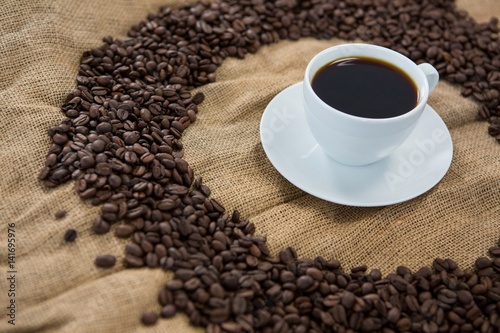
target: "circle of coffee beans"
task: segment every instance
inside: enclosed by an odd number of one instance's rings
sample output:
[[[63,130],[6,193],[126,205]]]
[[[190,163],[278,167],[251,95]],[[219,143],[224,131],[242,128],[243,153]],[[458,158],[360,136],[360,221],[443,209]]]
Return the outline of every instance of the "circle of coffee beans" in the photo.
[[[500,328],[500,245],[488,250],[492,258],[477,258],[473,269],[461,269],[450,259],[435,259],[431,267],[424,267],[415,272],[401,266],[385,277],[379,270],[360,266],[345,272],[338,261],[324,258],[300,259],[293,248],[283,249],[276,258],[270,254],[264,237],[254,235],[255,226],[236,211],[229,212],[217,201],[183,158],[181,135],[197,119],[198,107],[204,98],[203,93],[191,94],[192,88],[215,81],[215,71],[226,57],[243,57],[265,45],[284,39],[296,40],[302,37],[359,39],[394,49],[418,63],[425,61],[434,65],[443,79],[462,85],[462,94],[482,103],[478,117],[489,120],[489,134],[500,141],[500,55],[498,19],[480,25],[448,0],[422,0],[391,1],[383,0],[311,1],[281,0],[233,0],[210,3],[203,1],[174,10],[167,7],[131,28],[126,39],[104,37],[102,45],[83,54],[77,78],[77,86],[67,97],[61,109],[67,117],[49,130],[52,143],[39,178],[47,187],[54,187],[73,178],[81,198],[103,207],[92,227],[96,234],[106,234],[114,222],[125,221],[114,230],[117,237],[131,239],[125,248],[124,264],[128,267],[157,267],[174,272],[175,277],[158,293],[162,311],[144,313],[141,320],[146,325],[156,324],[158,317],[169,318],[180,310],[188,315],[191,324],[205,327],[208,332],[497,332]],[[100,255],[95,262],[98,267],[112,267],[117,259],[111,255]]]

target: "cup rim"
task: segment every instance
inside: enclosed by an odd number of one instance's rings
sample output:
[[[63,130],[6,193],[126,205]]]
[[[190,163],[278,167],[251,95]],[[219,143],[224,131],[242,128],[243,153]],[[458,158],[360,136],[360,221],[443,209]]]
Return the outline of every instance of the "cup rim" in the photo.
[[[341,48],[351,47],[354,48],[369,49],[367,48],[378,50],[384,52],[400,59],[411,66],[418,67],[418,65],[406,56],[398,52],[388,48],[372,44],[356,43],[345,43],[332,46],[323,50],[315,55],[309,62],[306,68],[304,76],[304,86],[310,93],[315,102],[323,106],[327,111],[348,119],[367,122],[379,123],[396,122],[412,117],[417,113],[424,108],[427,103],[429,92],[429,85],[424,73],[420,69],[417,73],[421,78],[422,86],[415,82],[414,76],[409,74],[408,72],[399,66],[396,66],[404,71],[409,77],[413,79],[417,87],[418,91],[419,100],[415,107],[409,111],[397,116],[386,118],[369,118],[351,115],[334,108],[322,100],[313,90],[311,84],[309,77],[311,73],[311,67],[318,59],[326,54]],[[340,59],[349,57],[349,54],[340,58],[332,58],[329,62],[325,62],[324,64]],[[390,63],[393,62],[383,57],[375,57],[374,58]],[[353,52],[353,57],[357,57],[362,55]]]

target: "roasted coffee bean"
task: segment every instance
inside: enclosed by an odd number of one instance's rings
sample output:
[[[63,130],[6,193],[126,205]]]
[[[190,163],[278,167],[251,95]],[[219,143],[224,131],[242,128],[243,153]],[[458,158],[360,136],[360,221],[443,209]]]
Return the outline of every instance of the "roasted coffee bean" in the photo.
[[[475,265],[476,269],[479,270],[485,269],[491,266],[491,260],[485,257],[481,257],[476,260]]]
[[[104,268],[109,268],[114,266],[116,262],[116,258],[112,255],[107,254],[103,254],[96,257],[94,262],[96,266]]]
[[[65,233],[64,236],[64,240],[67,242],[74,242],[77,237],[77,233],[76,230],[72,229],[68,229]]]
[[[52,180],[61,182],[66,180],[70,175],[70,174],[69,170],[65,169],[62,167],[57,169],[52,173],[51,178]]]
[[[57,219],[61,219],[65,217],[67,213],[66,210],[62,209],[60,210],[58,210],[55,214],[55,218]]]
[[[161,316],[164,318],[170,318],[174,316],[176,312],[176,309],[174,305],[172,304],[168,304],[164,306],[161,311]]]
[[[126,254],[124,259],[127,266],[132,267],[143,267],[145,264],[144,260],[142,257],[138,257],[130,254]]]
[[[115,235],[120,238],[126,238],[130,237],[133,233],[134,232],[134,228],[131,225],[123,224],[117,227],[115,231]]]
[[[145,263],[147,266],[152,268],[158,266],[159,262],[158,256],[154,253],[150,253],[152,252],[148,253],[147,254],[145,258]]]
[[[317,268],[313,267],[311,267],[306,270],[306,274],[313,278],[314,280],[318,281],[322,281],[324,276],[323,272]]]
[[[108,232],[110,228],[110,225],[100,217],[97,217],[92,227],[92,230],[97,234],[103,234]]]
[[[193,103],[197,104],[201,104],[203,101],[205,97],[203,93],[199,92],[195,94],[192,101],[193,101]]]
[[[500,257],[500,246],[494,246],[496,247],[491,247],[489,250],[490,255],[492,255],[494,257]]]
[[[149,326],[156,324],[157,320],[158,322],[159,317],[157,313],[152,311],[149,311],[142,314],[141,320],[144,325]]]
[[[126,253],[137,257],[141,257],[145,254],[144,253],[141,247],[138,245],[134,243],[130,243],[126,245],[125,250]]]
[[[106,143],[102,140],[100,139],[98,139],[94,141],[91,146],[92,151],[96,153],[100,153],[104,151],[106,147]]]
[[[82,169],[86,169],[93,168],[95,165],[95,160],[93,156],[85,156],[80,159],[80,166],[78,166]]]
[[[457,297],[457,298],[461,303],[466,305],[473,301],[473,297],[469,290],[458,290],[456,291]]]

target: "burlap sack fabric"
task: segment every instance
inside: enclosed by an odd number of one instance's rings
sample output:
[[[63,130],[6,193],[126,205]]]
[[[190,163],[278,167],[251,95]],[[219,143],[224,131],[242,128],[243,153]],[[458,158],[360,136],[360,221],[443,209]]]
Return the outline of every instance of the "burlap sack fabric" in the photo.
[[[156,299],[157,292],[172,276],[159,269],[123,269],[120,264],[109,270],[97,269],[92,262],[97,254],[108,253],[123,259],[123,242],[110,234],[96,237],[89,228],[99,209],[77,198],[71,182],[53,190],[44,189],[36,179],[49,146],[48,128],[59,123],[62,115],[59,109],[66,95],[74,86],[80,56],[83,51],[99,45],[103,35],[124,36],[129,27],[164,5],[178,6],[182,2],[165,0],[129,1],[33,1],[3,0],[0,7],[0,148],[1,192],[0,214],[1,314],[8,304],[6,245],[7,223],[15,223],[16,243],[16,326],[9,325],[4,314],[0,322],[1,332],[183,332],[202,331],[189,326],[184,315],[161,321],[153,328],[144,328],[138,320],[144,310],[159,309]],[[300,256],[338,258],[346,269],[362,263],[389,273],[401,264],[414,269],[430,264],[435,257],[452,257],[464,268],[471,267],[475,258],[485,255],[500,235],[500,148],[486,132],[487,123],[475,121],[478,105],[460,96],[458,87],[441,82],[431,96],[429,102],[445,121],[452,135],[454,150],[452,166],[442,182],[426,194],[402,204],[378,208],[359,208],[336,205],[307,195],[281,177],[266,158],[259,140],[259,121],[264,108],[274,95],[287,86],[301,80],[308,61],[317,52],[341,40],[321,41],[306,39],[297,42],[285,42],[261,49],[259,53],[242,60],[228,59],[217,72],[217,82],[201,88],[207,97],[196,120],[183,137],[186,159],[212,190],[213,196],[231,210],[235,208],[257,225],[257,234],[267,235],[269,248],[275,253],[285,246],[295,246]],[[468,11],[479,21],[486,21],[492,16],[500,16],[500,2],[496,0],[460,0],[458,6]],[[75,228],[79,234],[76,243],[64,244],[63,235],[66,228]],[[55,220],[54,213],[62,207],[69,212],[63,220]]]

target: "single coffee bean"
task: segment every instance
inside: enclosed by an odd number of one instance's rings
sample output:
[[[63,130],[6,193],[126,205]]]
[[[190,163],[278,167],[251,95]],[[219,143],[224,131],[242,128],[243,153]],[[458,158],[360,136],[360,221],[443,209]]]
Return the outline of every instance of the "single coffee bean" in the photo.
[[[76,230],[72,229],[68,229],[65,233],[64,236],[64,240],[67,242],[74,242],[77,237],[77,233]]]
[[[466,305],[473,301],[473,297],[471,293],[467,290],[456,290],[457,298],[461,303]]]
[[[62,167],[57,169],[52,173],[51,178],[55,181],[63,181],[67,179],[70,175],[70,172]]]
[[[496,247],[492,247],[489,249],[489,253],[493,256],[496,257],[500,257],[500,246],[494,246]]]
[[[116,258],[112,255],[107,254],[103,254],[96,257],[94,262],[96,266],[103,268],[109,268],[114,266],[116,262]]]
[[[81,158],[80,163],[80,168],[82,169],[86,169],[91,168],[95,166],[95,160],[93,156],[85,156]]]
[[[67,213],[66,210],[62,209],[60,210],[58,210],[55,214],[55,218],[57,219],[61,219],[65,217]]]
[[[132,267],[143,267],[145,264],[144,260],[142,257],[138,257],[130,254],[126,254],[124,259],[127,266]]]
[[[399,309],[395,307],[392,308],[392,309],[388,311],[387,318],[390,322],[395,323],[396,323],[399,321],[400,317],[401,314]]]
[[[128,243],[125,248],[125,252],[128,254],[134,255],[135,256],[140,257],[144,255],[144,253],[142,249],[138,244],[134,243]]]
[[[300,289],[306,289],[310,287],[314,282],[314,281],[310,276],[306,275],[302,276],[297,279],[297,287]]]
[[[479,270],[485,269],[491,266],[491,260],[485,257],[481,257],[476,260],[475,265],[476,269]]]
[[[95,221],[92,227],[92,230],[97,234],[104,234],[108,232],[110,228],[110,225],[105,221],[102,218],[98,217]]]
[[[98,133],[102,133],[102,134],[106,133],[111,132],[112,128],[112,125],[109,123],[105,122],[97,125],[96,129]]]
[[[433,268],[437,271],[439,272],[448,270],[449,269],[449,265],[448,264],[445,260],[438,258],[434,260],[433,264]]]
[[[115,235],[120,238],[126,238],[130,237],[133,233],[134,232],[134,228],[131,225],[123,224],[117,227],[115,231]]]
[[[342,294],[341,303],[346,309],[349,309],[353,307],[356,301],[356,297],[352,292],[346,291]]]
[[[174,305],[172,304],[168,304],[164,306],[161,311],[161,316],[164,318],[170,318],[174,316],[176,312],[176,309]]]
[[[318,281],[322,281],[324,276],[323,272],[322,272],[318,269],[314,267],[311,267],[306,270],[306,274],[313,278],[314,280]]]
[[[191,269],[180,268],[176,270],[175,273],[176,278],[177,278],[183,281],[187,281],[188,280],[195,276],[195,271]]]
[[[99,140],[95,140],[92,144],[92,148],[91,146],[92,151],[96,153],[100,153],[104,151],[106,147],[106,143],[102,140],[98,139]]]
[[[159,317],[157,313],[152,311],[147,311],[149,312],[144,312],[141,318],[142,323],[147,326],[150,326],[156,324],[157,320],[158,322]]]

